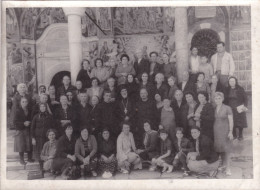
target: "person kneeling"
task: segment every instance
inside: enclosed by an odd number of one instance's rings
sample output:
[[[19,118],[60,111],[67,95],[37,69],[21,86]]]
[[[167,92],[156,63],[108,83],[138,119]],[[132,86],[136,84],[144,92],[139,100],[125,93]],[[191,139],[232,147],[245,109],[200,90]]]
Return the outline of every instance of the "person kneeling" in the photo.
[[[150,169],[150,171],[154,171],[155,170],[157,166],[162,167],[163,167],[162,172],[165,173],[163,172],[171,173],[173,169],[173,166],[171,165],[172,161],[173,163],[174,155],[172,151],[172,143],[168,137],[168,133],[163,129],[161,129],[160,132],[161,143],[160,150],[160,156],[152,159],[152,165]]]
[[[174,159],[173,163],[173,167],[176,168],[181,164],[184,170],[184,175],[187,176],[188,176],[190,171],[189,170],[187,166],[186,160],[187,156],[188,153],[194,150],[194,149],[191,142],[186,138],[183,137],[183,128],[178,128],[180,127],[176,128],[176,136],[177,138],[174,144],[175,149],[177,152]]]
[[[193,137],[194,141],[193,141],[196,152],[190,152],[187,156],[187,165],[191,172],[192,171],[201,174],[208,174],[212,177],[216,175],[219,164],[218,156],[214,149],[213,143],[207,136],[201,135],[200,130],[201,129],[197,127],[193,127],[191,130],[191,136]]]
[[[97,176],[96,170],[97,166],[97,159],[96,155],[97,149],[97,144],[96,140],[94,136],[89,134],[87,127],[83,127],[81,130],[81,137],[76,141],[75,150],[75,155],[78,160],[80,164],[81,171],[81,175],[84,176],[86,174],[91,172],[92,176],[95,177]]]
[[[138,154],[136,153],[137,151],[134,140],[133,135],[130,131],[130,125],[128,122],[124,122],[122,126],[122,131],[117,140],[117,152],[118,166],[121,172],[126,174],[129,173],[131,164],[133,164],[135,170],[136,169],[142,169],[142,165],[141,160]]]

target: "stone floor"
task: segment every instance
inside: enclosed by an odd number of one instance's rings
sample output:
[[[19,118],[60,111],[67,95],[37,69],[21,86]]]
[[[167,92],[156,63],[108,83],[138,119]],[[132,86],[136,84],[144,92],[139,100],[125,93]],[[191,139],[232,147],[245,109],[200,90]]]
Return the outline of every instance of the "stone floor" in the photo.
[[[252,132],[252,116],[251,112],[247,112],[248,124],[248,128],[244,130],[244,141],[236,141],[233,150],[231,162],[231,168],[232,176],[226,176],[221,172],[217,174],[216,178],[221,179],[249,179],[253,178],[253,171]],[[13,139],[14,131],[10,130],[7,130],[7,166],[7,179],[14,180],[26,180],[27,178],[28,171],[37,169],[39,166],[37,163],[29,164],[25,166],[21,166],[18,161],[19,157],[18,154],[13,152]],[[133,171],[129,174],[124,174],[118,173],[111,179],[117,179],[121,180],[130,179],[182,179],[209,178],[206,176],[200,176],[192,175],[184,178],[181,171],[175,171],[169,174],[158,172],[160,171],[151,172],[147,170],[139,170],[137,171]],[[54,176],[49,173],[45,173],[43,180],[62,180],[61,176]],[[99,177],[82,177],[78,180],[86,180],[84,179],[93,180],[99,180],[103,178]]]

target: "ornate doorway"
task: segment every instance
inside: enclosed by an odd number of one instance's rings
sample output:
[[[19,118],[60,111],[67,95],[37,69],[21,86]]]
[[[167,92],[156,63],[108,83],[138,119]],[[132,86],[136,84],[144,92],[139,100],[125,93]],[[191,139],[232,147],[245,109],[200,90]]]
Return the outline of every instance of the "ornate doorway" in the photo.
[[[218,33],[213,30],[209,29],[202,29],[195,33],[192,39],[191,43],[191,47],[195,46],[198,47],[198,53],[199,55],[204,54],[209,58],[216,52],[216,43],[220,41],[220,37],[219,37]]]
[[[56,90],[62,85],[62,80],[65,75],[70,76],[70,72],[66,71],[63,71],[56,73],[52,79],[50,85],[54,85]]]

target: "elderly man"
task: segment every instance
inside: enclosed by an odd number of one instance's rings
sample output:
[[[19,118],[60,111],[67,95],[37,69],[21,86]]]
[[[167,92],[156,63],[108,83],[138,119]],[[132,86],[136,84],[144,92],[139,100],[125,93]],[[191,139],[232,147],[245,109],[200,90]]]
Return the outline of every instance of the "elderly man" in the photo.
[[[63,85],[58,88],[57,93],[58,97],[62,96],[60,95],[64,95],[69,91],[74,92],[76,89],[76,87],[71,85],[70,83],[71,81],[69,76],[66,75],[64,76],[62,81]]]
[[[187,158],[187,165],[191,172],[192,171],[201,174],[210,174],[208,175],[212,177],[217,174],[216,173],[220,163],[218,159],[218,155],[214,150],[214,145],[213,143],[207,136],[201,135],[200,128],[194,126],[191,130],[191,135],[193,139],[193,144],[195,148],[195,152],[192,152],[188,153]]]
[[[225,44],[224,42],[220,42],[218,43],[217,44],[217,53],[212,56],[211,59],[211,63],[213,67],[214,73],[217,74],[218,77],[221,84],[222,85],[227,87],[228,85],[228,79],[229,77],[234,75],[235,67],[235,65],[231,54],[225,51]]]
[[[142,73],[147,72],[145,73],[149,74],[150,68],[150,64],[148,60],[143,58],[143,54],[142,50],[137,50],[136,53],[137,59],[134,63],[134,69],[136,72],[136,78],[140,81]]]

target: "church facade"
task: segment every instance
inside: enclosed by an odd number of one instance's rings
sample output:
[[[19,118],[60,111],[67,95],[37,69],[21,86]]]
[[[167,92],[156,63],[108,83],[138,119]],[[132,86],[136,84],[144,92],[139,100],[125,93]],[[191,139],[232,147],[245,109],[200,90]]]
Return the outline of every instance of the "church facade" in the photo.
[[[251,67],[251,8],[247,6],[215,6],[211,7],[121,7],[83,8],[11,8],[6,8],[7,66],[7,92],[11,93],[18,83],[25,82],[28,86],[30,92],[37,91],[37,86],[43,84],[47,86],[51,84],[58,86],[64,74],[70,74],[73,84],[80,69],[82,58],[92,61],[101,56],[105,63],[118,62],[118,57],[123,53],[127,53],[132,61],[135,59],[136,50],[141,50],[144,56],[149,56],[150,52],[155,51],[160,54],[167,52],[170,56],[171,61],[176,62],[179,78],[181,78],[181,73],[188,68],[188,61],[191,46],[197,46],[200,53],[206,54],[210,58],[216,51],[216,42],[223,41],[226,45],[226,51],[231,53],[235,62],[235,75],[248,93],[252,90]]]

